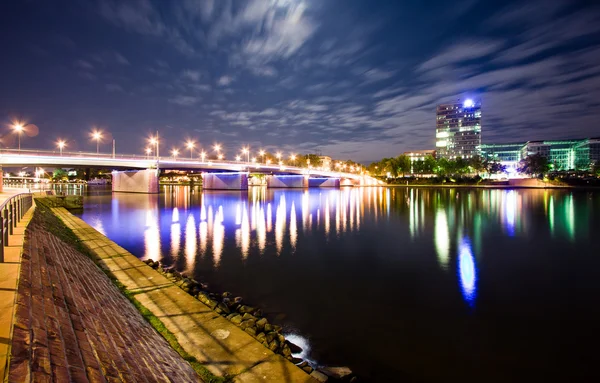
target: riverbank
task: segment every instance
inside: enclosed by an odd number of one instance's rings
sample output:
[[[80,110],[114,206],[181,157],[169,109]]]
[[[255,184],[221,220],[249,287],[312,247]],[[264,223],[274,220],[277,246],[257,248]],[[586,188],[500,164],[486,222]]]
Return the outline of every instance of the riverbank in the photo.
[[[63,382],[72,381],[82,382],[107,381],[170,381],[193,382],[202,381],[192,366],[175,351],[164,338],[160,336],[130,302],[94,263],[71,244],[59,237],[64,235],[47,214],[47,210],[38,206],[26,231],[24,249],[21,260],[15,311],[10,362],[7,377],[8,382],[49,381]]]
[[[160,333],[171,338],[172,344],[186,359],[194,361],[205,369],[210,379],[223,379],[236,382],[248,382],[260,380],[276,381],[313,382],[318,381],[282,356],[274,353],[263,345],[248,333],[239,328],[197,299],[187,294],[171,280],[146,264],[64,209],[60,208],[52,208],[48,206],[44,210],[44,214],[56,227],[60,227],[65,236],[78,245],[79,249],[89,255],[121,289]],[[44,201],[39,199],[40,205],[44,205]]]

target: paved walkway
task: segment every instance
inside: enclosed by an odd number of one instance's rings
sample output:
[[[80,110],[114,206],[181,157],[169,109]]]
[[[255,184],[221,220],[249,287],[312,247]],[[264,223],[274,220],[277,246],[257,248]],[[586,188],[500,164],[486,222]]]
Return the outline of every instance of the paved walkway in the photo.
[[[20,272],[11,357],[8,375],[9,382],[155,382],[196,382],[200,380],[195,372],[143,318],[136,309],[90,259],[45,230],[39,218],[34,216],[27,231]]]

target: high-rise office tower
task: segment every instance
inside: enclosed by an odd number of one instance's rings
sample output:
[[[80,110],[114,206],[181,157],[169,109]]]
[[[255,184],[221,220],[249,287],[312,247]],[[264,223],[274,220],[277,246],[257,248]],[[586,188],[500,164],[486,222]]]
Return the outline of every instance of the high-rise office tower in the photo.
[[[436,148],[438,158],[454,159],[460,157],[467,159],[481,154],[481,103],[468,99],[462,102],[438,105],[436,111]]]

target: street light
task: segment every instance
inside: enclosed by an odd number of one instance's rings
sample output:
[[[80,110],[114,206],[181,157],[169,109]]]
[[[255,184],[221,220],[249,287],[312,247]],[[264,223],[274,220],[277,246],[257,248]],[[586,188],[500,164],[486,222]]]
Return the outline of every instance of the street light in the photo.
[[[195,148],[195,142],[188,140],[186,144],[187,147],[190,151],[190,160],[192,159],[193,151],[194,146]]]
[[[277,152],[276,155],[277,158],[279,163],[281,164],[282,153],[281,152]]]
[[[218,154],[218,158],[219,160],[223,160],[224,159],[224,155],[222,154]]]
[[[238,154],[235,158],[235,160],[239,162],[240,160],[241,162],[241,156],[239,155]]]
[[[57,145],[60,151],[60,152],[61,157],[63,153],[63,149],[66,145],[66,142],[63,140],[58,140],[57,143]]]
[[[149,147],[148,146],[145,150],[147,157],[147,159],[149,159],[151,152],[152,154],[152,149]]]
[[[23,125],[20,123],[18,123],[13,126],[13,128],[18,136],[18,149],[20,152],[21,148],[21,136],[24,129]]]
[[[173,149],[171,153],[172,153],[173,158],[176,159],[177,155],[179,154],[179,150],[175,149]]]
[[[206,153],[205,151],[202,151],[200,155],[201,157],[202,162],[204,162],[205,161]]]
[[[243,149],[242,147],[242,153],[247,155],[247,162],[250,162],[249,157],[249,149],[248,147],[244,147]]]
[[[261,156],[261,161],[264,162],[264,157],[266,153],[264,150],[260,150],[259,153],[260,158]]]
[[[99,154],[99,143],[102,138],[102,132],[96,130],[92,132],[92,139],[96,141],[97,145],[97,154]]]
[[[291,154],[290,157],[291,160],[293,164],[293,166],[295,166],[296,156],[295,154]]]

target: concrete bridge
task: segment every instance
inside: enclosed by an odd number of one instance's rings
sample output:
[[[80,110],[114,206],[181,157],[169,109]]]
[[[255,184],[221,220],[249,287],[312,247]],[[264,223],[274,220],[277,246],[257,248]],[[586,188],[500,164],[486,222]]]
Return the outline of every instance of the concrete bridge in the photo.
[[[113,169],[113,191],[123,191],[149,193],[158,193],[158,179],[159,169],[166,170],[201,171],[204,189],[242,190],[248,188],[249,180],[253,177],[262,177],[267,187],[278,188],[330,187],[372,185],[377,185],[380,181],[366,175],[305,168],[283,165],[283,166],[253,162],[217,160],[206,160],[134,155],[47,151],[39,150],[1,150],[0,155],[0,166],[9,167],[95,168],[104,168]]]

